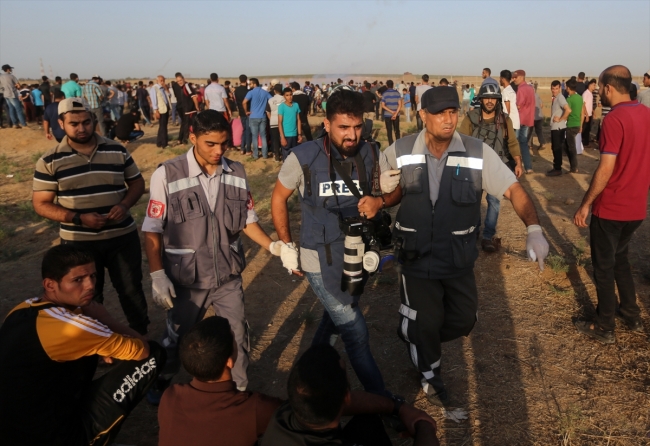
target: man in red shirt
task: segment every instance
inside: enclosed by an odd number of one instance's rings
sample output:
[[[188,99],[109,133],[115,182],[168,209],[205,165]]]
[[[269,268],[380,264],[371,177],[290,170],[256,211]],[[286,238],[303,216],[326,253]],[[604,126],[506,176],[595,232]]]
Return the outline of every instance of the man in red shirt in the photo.
[[[605,344],[614,343],[615,317],[622,319],[630,331],[643,331],[639,308],[637,304],[634,283],[628,258],[628,245],[634,232],[641,224],[646,215],[648,192],[650,185],[650,133],[647,128],[650,118],[650,109],[630,99],[631,73],[625,66],[617,65],[606,69],[599,77],[599,90],[602,106],[612,108],[602,123],[599,145],[601,154],[600,162],[580,207],[574,217],[574,223],[579,227],[587,227],[586,221],[591,205],[590,242],[598,301],[597,316],[593,321],[576,321],[575,325],[579,331]],[[619,293],[619,304],[615,292],[615,284]]]
[[[517,88],[516,91],[517,106],[519,114],[520,126],[517,136],[520,146],[521,155],[525,170],[527,174],[533,173],[532,164],[528,143],[528,133],[534,125],[535,109],[536,102],[534,88],[526,82],[525,78],[526,74],[524,70],[516,70],[513,74],[513,81]]]

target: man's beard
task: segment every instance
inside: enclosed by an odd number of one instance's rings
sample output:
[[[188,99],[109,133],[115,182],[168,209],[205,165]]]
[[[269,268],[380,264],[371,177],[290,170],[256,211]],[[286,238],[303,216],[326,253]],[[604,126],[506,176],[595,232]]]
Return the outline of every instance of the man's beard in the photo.
[[[85,144],[89,142],[93,137],[95,135],[91,134],[89,136],[83,139],[72,137],[68,135],[68,139],[75,143],[80,144]]]
[[[493,106],[491,110],[488,110],[486,106],[482,103],[481,104],[481,109],[484,113],[489,114],[494,114],[496,110],[496,104]]]
[[[602,106],[607,107],[611,107],[611,103],[610,103],[608,98],[606,96],[602,95],[601,97],[600,95],[600,101]]]
[[[344,139],[341,143],[341,145],[339,145],[332,140],[331,142],[341,155],[348,157],[352,157],[356,155],[358,151],[359,145],[358,143],[354,146],[350,148],[346,148],[342,145],[345,143],[353,140],[348,139]]]

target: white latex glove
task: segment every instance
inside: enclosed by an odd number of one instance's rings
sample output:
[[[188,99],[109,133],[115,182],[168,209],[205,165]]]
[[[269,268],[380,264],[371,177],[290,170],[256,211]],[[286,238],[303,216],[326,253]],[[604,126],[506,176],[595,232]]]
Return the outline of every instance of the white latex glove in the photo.
[[[380,178],[380,186],[383,194],[387,194],[393,192],[399,184],[400,180],[401,172],[400,170],[389,170],[381,173]]]
[[[162,269],[149,274],[151,275],[152,281],[152,293],[154,302],[167,311],[173,307],[172,297],[176,298],[175,290],[173,284],[166,275],[164,270]]]
[[[285,267],[291,275],[293,270],[299,270],[298,257],[298,249],[293,241],[292,243],[286,244],[281,245],[281,252],[280,256],[284,267]]]
[[[461,408],[443,408],[442,411],[445,418],[453,421],[457,423],[468,419],[469,414],[465,409]]]
[[[544,269],[544,260],[547,256],[549,251],[549,245],[543,234],[541,226],[537,225],[531,225],[527,227],[528,234],[526,242],[526,247],[528,258],[532,261],[538,261],[539,267],[542,272]]]
[[[269,247],[269,251],[275,256],[280,256],[281,254],[281,249],[285,244],[283,241],[279,240],[278,241],[274,241],[270,243]]]

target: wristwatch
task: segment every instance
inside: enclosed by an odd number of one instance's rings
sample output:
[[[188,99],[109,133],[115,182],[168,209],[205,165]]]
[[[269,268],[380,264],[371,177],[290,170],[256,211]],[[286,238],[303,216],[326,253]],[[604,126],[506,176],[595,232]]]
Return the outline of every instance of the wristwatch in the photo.
[[[393,411],[391,415],[395,417],[399,418],[399,412],[401,407],[405,402],[405,400],[401,397],[396,395],[392,395],[391,398],[392,398],[394,402],[394,406]]]
[[[82,226],[81,214],[82,213],[76,212],[72,219],[72,223],[73,223],[78,226]]]

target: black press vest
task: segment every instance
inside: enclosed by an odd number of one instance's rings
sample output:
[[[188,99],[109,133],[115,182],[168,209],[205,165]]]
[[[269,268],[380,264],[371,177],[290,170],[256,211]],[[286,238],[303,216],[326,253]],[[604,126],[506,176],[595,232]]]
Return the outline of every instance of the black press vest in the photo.
[[[398,163],[401,167],[404,191],[393,232],[397,255],[402,264],[402,270],[404,274],[422,278],[435,279],[458,277],[472,270],[479,251],[476,245],[482,191],[483,144],[480,140],[460,134],[466,152],[449,152],[441,178],[439,196],[433,209],[430,198],[426,154],[413,155],[412,150],[418,135],[413,135],[397,140],[395,148]]]

